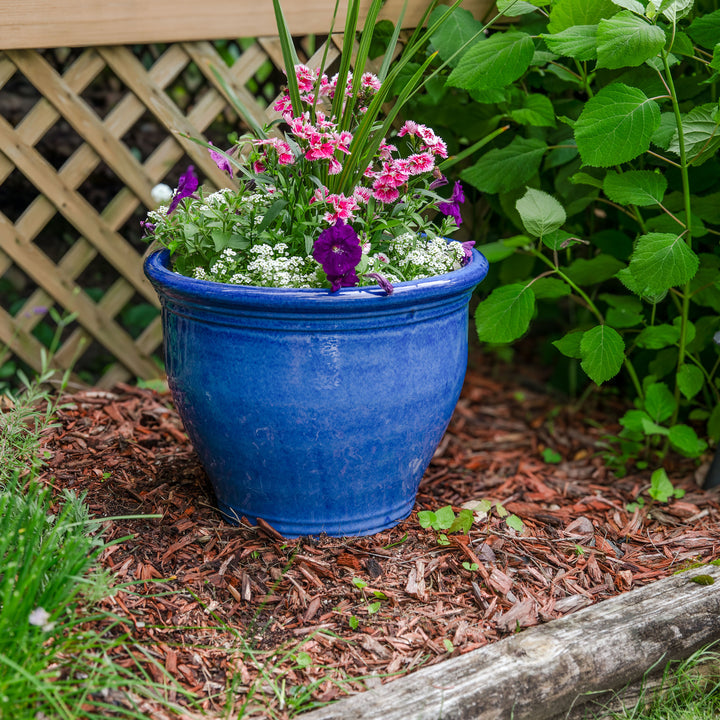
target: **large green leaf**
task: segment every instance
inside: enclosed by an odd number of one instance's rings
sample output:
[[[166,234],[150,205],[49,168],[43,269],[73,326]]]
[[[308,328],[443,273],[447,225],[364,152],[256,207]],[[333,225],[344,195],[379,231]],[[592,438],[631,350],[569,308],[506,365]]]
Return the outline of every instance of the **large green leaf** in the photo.
[[[525,194],[516,202],[516,208],[523,224],[528,233],[535,237],[542,237],[558,229],[566,220],[566,214],[562,205],[553,197],[543,191],[528,188]]]
[[[672,346],[678,343],[680,335],[680,329],[673,325],[663,323],[657,325],[645,327],[638,335],[635,341],[638,347],[656,350]]]
[[[623,365],[625,345],[622,338],[618,332],[606,325],[599,325],[584,333],[580,345],[580,349],[582,358],[581,367],[594,382],[599,385],[617,375]]]
[[[536,138],[529,138],[515,137],[509,145],[504,148],[491,150],[483,155],[473,166],[462,171],[461,178],[483,192],[494,193],[504,193],[523,186],[537,173],[547,146],[545,142]]]
[[[530,65],[535,48],[532,36],[519,31],[509,31],[495,34],[486,40],[476,43],[462,57],[458,65],[450,74],[447,81],[449,85],[468,90],[481,91],[485,89],[496,89],[505,87],[522,76]]]
[[[677,406],[674,396],[665,383],[653,383],[646,388],[645,401],[645,409],[651,417],[654,422],[659,423],[670,418]]]
[[[561,338],[551,343],[566,357],[578,359],[582,357],[581,347],[581,343],[584,333],[581,331],[572,331]]]
[[[611,255],[605,254],[601,254],[589,259],[578,258],[572,262],[564,272],[572,281],[578,285],[585,286],[596,284],[604,281],[615,276],[619,270],[625,267],[624,263]]]
[[[597,56],[597,25],[576,25],[554,34],[542,35],[543,39],[550,50],[561,56],[570,57],[582,61],[594,60]]]
[[[480,21],[476,20],[470,11],[460,8],[456,8],[431,37],[432,44],[438,52],[441,59],[446,61],[466,42],[478,35],[484,26]],[[442,17],[447,10],[447,6],[437,6],[430,15],[430,24]],[[458,64],[462,55],[459,55],[449,62],[452,67]],[[480,35],[477,41],[484,41],[484,36]]]
[[[650,233],[638,238],[629,266],[629,270],[635,280],[645,288],[644,294],[658,294],[677,286],[682,286],[693,278],[699,266],[699,258],[682,237],[667,233]]]
[[[613,3],[618,6],[624,8],[633,12],[639,15],[645,15],[645,6],[637,0],[613,0]]]
[[[686,398],[690,399],[696,395],[702,388],[704,383],[704,376],[702,370],[695,365],[683,364],[679,370],[677,376],[677,381],[679,389]]]
[[[536,299],[550,300],[569,295],[573,292],[571,288],[567,283],[559,279],[550,277],[543,277],[535,280],[532,284],[532,289]]]
[[[692,165],[699,165],[714,156],[720,145],[720,108],[716,102],[695,107],[682,117],[683,133],[685,144],[686,156]],[[679,133],[676,129],[666,150],[679,155],[680,151],[679,144]]]
[[[709,66],[717,72],[720,72],[720,41],[714,47],[713,52],[713,56]]]
[[[610,306],[605,313],[606,323],[617,329],[633,327],[644,321],[642,302],[633,295],[623,295],[601,294],[598,299],[604,300]]]
[[[712,50],[717,43],[720,36],[720,8],[711,13],[697,16],[688,28],[687,32],[694,42],[710,50]]]
[[[601,19],[610,17],[619,10],[610,0],[558,0],[551,9],[548,30],[552,33],[557,33],[573,26],[582,25],[597,25]]]
[[[621,173],[611,172],[606,175],[603,182],[603,189],[608,198],[614,202],[624,205],[651,206],[661,203],[667,187],[667,180],[660,173],[647,170],[632,170]]]
[[[662,29],[649,23],[643,18],[638,16],[627,10],[623,10],[610,18],[599,22],[597,34],[597,67],[612,69],[627,67],[635,67],[640,65],[650,58],[655,57],[665,44],[665,34]]]
[[[520,124],[541,127],[555,127],[555,112],[551,101],[547,96],[536,93],[535,94],[523,95],[521,101],[521,107],[516,107],[510,111],[510,117],[516,122]]]
[[[535,304],[534,294],[527,284],[517,283],[496,288],[487,299],[478,304],[475,314],[476,328],[480,342],[497,343],[509,343],[521,337],[527,330],[533,315]]]
[[[498,12],[508,17],[516,17],[522,15],[529,14],[537,11],[537,7],[529,2],[522,0],[497,0],[497,8]]]
[[[650,99],[639,89],[619,83],[614,83],[602,89],[587,102],[574,127],[575,137],[579,152],[584,163],[592,166],[607,167],[627,162],[637,157],[649,149],[651,139],[660,122],[660,110],[656,102]]]
[[[690,457],[699,457],[707,448],[707,443],[698,437],[694,429],[687,425],[679,424],[670,428],[669,437],[671,446],[681,454]]]
[[[693,7],[695,0],[663,0],[660,6],[660,10],[667,20],[673,23],[689,14]]]

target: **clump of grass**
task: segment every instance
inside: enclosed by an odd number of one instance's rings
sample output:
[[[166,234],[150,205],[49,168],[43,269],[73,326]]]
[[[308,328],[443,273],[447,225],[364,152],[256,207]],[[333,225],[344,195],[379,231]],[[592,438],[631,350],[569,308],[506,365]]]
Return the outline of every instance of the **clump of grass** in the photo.
[[[669,663],[666,667],[660,684],[652,690],[646,688],[632,707],[612,712],[605,716],[609,720],[706,720],[720,716],[720,654],[712,645],[698,651],[684,661]]]
[[[196,703],[159,665],[156,675],[164,681],[159,683],[148,676],[141,662],[158,664],[141,647],[131,647],[137,665],[125,668],[113,661],[112,654],[120,647],[133,646],[128,636],[110,637],[118,618],[98,609],[99,600],[112,594],[109,575],[98,568],[98,557],[109,545],[102,539],[101,520],[91,518],[83,497],[64,490],[56,499],[37,477],[44,462],[42,435],[52,427],[57,398],[45,389],[56,376],[44,359],[45,370],[32,381],[20,372],[17,377],[20,392],[5,396],[0,407],[0,717],[16,720],[78,720],[113,717],[148,718],[150,708],[162,707],[174,715],[188,717],[188,708]],[[170,691],[187,702],[183,709],[167,700]],[[101,633],[87,628],[100,618],[107,629]],[[59,384],[64,388],[67,374]]]

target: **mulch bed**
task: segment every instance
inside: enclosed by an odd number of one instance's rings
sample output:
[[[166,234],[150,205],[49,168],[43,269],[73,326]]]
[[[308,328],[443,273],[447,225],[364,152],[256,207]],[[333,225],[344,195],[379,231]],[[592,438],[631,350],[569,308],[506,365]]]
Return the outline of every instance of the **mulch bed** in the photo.
[[[255,695],[248,717],[290,716],[304,690],[313,701],[327,702],[404,673],[492,643],[523,628],[551,620],[671,574],[688,564],[713,560],[720,552],[720,494],[699,488],[704,468],[674,456],[665,465],[673,484],[687,491],[683,498],[628,511],[625,506],[649,488],[649,470],[616,479],[597,456],[597,445],[607,433],[617,432],[619,407],[595,405],[575,412],[545,390],[544,377],[533,367],[482,372],[483,357],[476,357],[450,427],[422,483],[414,513],[396,528],[368,538],[283,539],[269,527],[231,526],[217,515],[204,473],[167,395],[121,384],[111,392],[88,390],[65,396],[57,427],[44,440],[52,454],[43,478],[57,491],[67,488],[84,493],[95,517],[159,514],[159,519],[108,520],[104,538],[132,537],[105,550],[101,560],[119,584],[145,579],[104,602],[122,621],[106,632],[130,635],[137,647],[116,651],[116,660],[129,667],[139,661],[159,683],[171,678],[198,697],[209,713],[222,710],[230,684],[238,707],[251,688],[270,689],[258,668],[261,662],[284,697]],[[511,529],[494,513],[475,522],[469,535],[449,535],[450,545],[438,545],[436,532],[419,526],[417,512],[484,499],[499,502],[524,521],[522,533]],[[556,465],[543,462],[542,451],[549,446],[563,458]],[[169,697],[182,704],[182,695],[172,690]]]

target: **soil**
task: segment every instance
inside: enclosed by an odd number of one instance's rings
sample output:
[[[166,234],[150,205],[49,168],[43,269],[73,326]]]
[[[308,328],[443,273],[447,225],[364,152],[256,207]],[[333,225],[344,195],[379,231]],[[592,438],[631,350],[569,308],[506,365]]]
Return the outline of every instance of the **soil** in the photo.
[[[133,642],[114,650],[116,660],[127,667],[140,663],[153,679],[168,686],[168,698],[194,715],[180,689],[196,695],[199,707],[212,714],[251,698],[245,717],[283,717],[471,650],[670,575],[691,564],[712,561],[720,554],[720,493],[699,487],[707,467],[673,456],[664,463],[673,484],[686,494],[667,503],[652,502],[648,495],[650,471],[632,469],[620,480],[605,467],[597,451],[605,436],[619,431],[620,403],[592,400],[578,411],[547,391],[545,375],[534,366],[504,368],[479,355],[475,356],[451,425],[423,480],[414,512],[395,528],[367,538],[284,538],[267,525],[230,525],[217,514],[206,478],[167,394],[120,384],[111,392],[87,390],[64,397],[58,425],[43,440],[51,455],[43,478],[57,493],[66,488],[84,494],[94,516],[158,515],[152,518],[112,519],[104,523],[106,541],[128,538],[105,549],[100,561],[121,587],[102,604],[121,619],[114,625],[98,620],[92,626],[111,635],[127,635]],[[524,522],[520,532],[511,528],[495,509],[485,517],[477,516],[469,534],[448,533],[448,544],[439,544],[437,531],[420,526],[417,513],[451,504],[457,512],[469,501],[497,502]],[[631,511],[626,507],[640,495],[646,504]],[[153,707],[150,717],[166,717],[165,711]],[[542,455],[547,447],[558,457]]]

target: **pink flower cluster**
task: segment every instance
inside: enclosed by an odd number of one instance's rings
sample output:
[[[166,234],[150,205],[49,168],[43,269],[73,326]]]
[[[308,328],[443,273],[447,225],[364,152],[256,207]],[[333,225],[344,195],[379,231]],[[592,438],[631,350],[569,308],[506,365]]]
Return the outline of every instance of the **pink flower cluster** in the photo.
[[[269,163],[268,152],[276,153],[278,165],[294,165],[302,156],[306,161],[327,163],[327,173],[334,176],[343,170],[342,157],[351,153],[352,133],[346,130],[339,131],[336,121],[315,105],[315,94],[332,99],[337,91],[338,76],[329,79],[304,65],[296,65],[295,70],[302,102],[310,107],[299,116],[294,116],[289,95],[285,94],[273,106],[282,116],[289,129],[290,142],[276,138],[253,141],[260,154],[254,163],[255,172],[263,172]],[[439,175],[436,165],[436,157],[447,158],[447,145],[429,127],[408,120],[398,133],[398,137],[406,137],[412,152],[406,157],[399,157],[398,148],[384,140],[380,143],[376,159],[365,169],[364,176],[371,187],[357,186],[350,198],[340,194],[329,194],[327,187],[317,190],[312,202],[324,201],[329,207],[324,219],[329,222],[352,219],[360,204],[367,203],[371,197],[386,205],[397,201],[411,177],[431,173]],[[361,79],[360,92],[364,102],[358,103],[358,110],[363,111],[364,103],[382,87],[379,79],[371,73],[364,73]],[[349,74],[345,89],[346,97],[352,92],[353,79]]]

